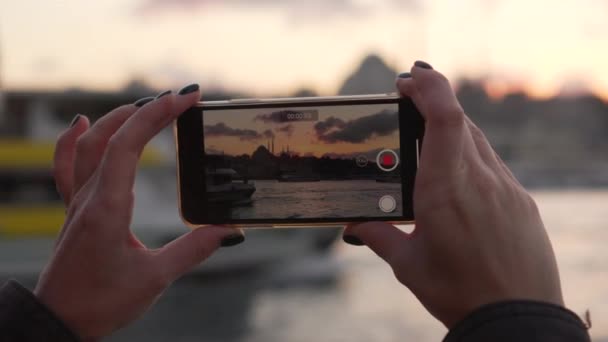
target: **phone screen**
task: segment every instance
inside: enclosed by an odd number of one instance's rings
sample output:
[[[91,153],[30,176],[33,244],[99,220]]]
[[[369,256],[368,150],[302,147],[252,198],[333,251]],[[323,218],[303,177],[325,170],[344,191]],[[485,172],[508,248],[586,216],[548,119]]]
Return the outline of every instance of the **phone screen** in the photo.
[[[370,219],[404,218],[403,182],[402,167],[417,162],[418,147],[413,142],[406,148],[416,149],[415,157],[402,159],[399,102],[386,103],[260,108],[208,108],[201,112],[203,138],[205,203],[209,222],[238,222],[334,220],[359,218]],[[411,198],[407,203],[411,208]]]

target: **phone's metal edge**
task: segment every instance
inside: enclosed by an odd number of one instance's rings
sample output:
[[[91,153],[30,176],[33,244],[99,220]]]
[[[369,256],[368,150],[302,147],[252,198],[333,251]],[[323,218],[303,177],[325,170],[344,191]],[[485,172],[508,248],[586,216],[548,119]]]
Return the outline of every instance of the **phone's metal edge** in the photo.
[[[342,228],[350,224],[359,224],[365,221],[357,222],[345,221],[343,222],[332,222],[310,223],[277,224],[236,224],[232,223],[224,225],[229,227],[249,229],[278,229],[301,228]],[[409,220],[407,221],[380,221],[382,222],[395,225],[403,225],[414,224],[415,220]],[[213,224],[207,224],[195,225],[187,222],[187,226],[193,229],[216,226]],[[372,222],[375,220],[371,219],[365,222]]]
[[[180,168],[179,157],[178,131],[178,120],[176,119],[173,123],[173,131],[175,147],[176,153],[175,152],[176,170],[176,176],[177,198],[177,202],[179,213],[180,218],[185,225],[193,230],[196,226],[191,223],[185,219],[182,207],[181,190]]]
[[[249,98],[235,99],[216,101],[200,101],[194,106],[210,107],[232,105],[270,104],[291,104],[296,102],[298,103],[321,102],[338,102],[351,100],[389,100],[398,99],[401,97],[396,93],[385,93],[383,94],[355,95],[341,96],[304,97],[267,98]]]
[[[258,99],[241,99],[221,101],[199,101],[196,106],[212,107],[215,106],[223,106],[233,104],[279,103],[285,103],[287,104],[295,102],[299,103],[324,101],[331,102],[337,102],[345,100],[351,100],[400,99],[399,95],[395,93],[388,93],[386,94],[356,95],[350,96],[303,97],[303,98],[294,97],[288,98]],[[284,228],[339,228],[357,222],[345,221],[340,222],[313,223],[269,224],[228,224],[228,226],[239,228],[255,229]],[[193,229],[215,226],[212,224],[194,224],[190,222],[185,218],[182,210],[181,200],[179,153],[177,119],[173,124],[173,129],[176,153],[176,183],[178,198],[178,207],[181,220],[188,228]],[[391,224],[399,225],[406,224],[415,224],[414,220],[406,221],[382,221]]]

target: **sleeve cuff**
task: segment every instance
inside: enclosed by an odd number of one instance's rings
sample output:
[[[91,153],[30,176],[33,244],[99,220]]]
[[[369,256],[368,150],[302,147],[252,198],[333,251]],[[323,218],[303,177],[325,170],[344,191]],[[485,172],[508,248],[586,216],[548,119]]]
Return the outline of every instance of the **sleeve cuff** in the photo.
[[[507,341],[538,342],[550,341],[555,342],[589,342],[590,338],[586,327],[579,317],[571,311],[558,305],[536,301],[518,300],[489,304],[481,307],[470,314],[450,330],[443,342]]]
[[[39,301],[34,294],[14,280],[10,280],[0,288],[0,336],[6,337],[7,335],[19,341],[45,341],[78,342],[79,338],[49,309]]]

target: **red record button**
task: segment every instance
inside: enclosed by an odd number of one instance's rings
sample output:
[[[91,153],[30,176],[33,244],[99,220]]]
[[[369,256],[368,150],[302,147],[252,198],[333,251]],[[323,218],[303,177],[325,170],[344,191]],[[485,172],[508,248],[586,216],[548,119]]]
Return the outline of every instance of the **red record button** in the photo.
[[[376,160],[378,167],[382,170],[388,172],[395,170],[399,162],[398,155],[394,151],[389,149],[385,149],[378,153]]]

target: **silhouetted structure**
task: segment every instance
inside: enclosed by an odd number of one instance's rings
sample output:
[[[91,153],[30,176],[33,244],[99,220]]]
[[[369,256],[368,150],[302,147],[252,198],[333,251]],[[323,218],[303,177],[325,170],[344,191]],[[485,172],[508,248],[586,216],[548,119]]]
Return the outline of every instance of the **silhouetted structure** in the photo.
[[[355,72],[345,80],[338,93],[340,95],[350,95],[371,94],[388,93],[395,92],[395,79],[397,72],[386,64],[379,56],[373,54],[366,57]]]
[[[489,97],[482,81],[464,80],[456,83],[458,97],[468,115],[485,133],[493,146],[521,181],[527,185],[550,186],[573,186],[608,185],[608,162],[605,157],[608,153],[608,104],[595,95],[567,96],[544,99],[534,99],[521,92],[510,93],[499,99]],[[65,125],[78,113],[85,113],[93,120],[119,105],[132,102],[143,95],[153,95],[144,83],[135,80],[126,87],[130,90],[116,93],[83,91],[75,89],[61,92],[9,91],[4,93],[4,120],[0,126],[0,137],[27,137],[27,122],[32,116],[40,118],[50,116]],[[363,60],[359,68],[346,79],[340,90],[340,94],[361,94],[393,92],[396,73],[377,55],[370,55]],[[233,164],[239,173],[253,178],[257,176],[275,179],[281,173],[273,144],[261,146],[250,156],[234,157]],[[332,168],[337,176],[341,173],[343,161],[330,159],[315,165],[321,177],[331,177],[325,167]],[[204,91],[204,100],[216,100],[246,96],[248,95]],[[303,91],[298,95],[314,95],[312,91]],[[287,153],[290,164],[297,157]]]

